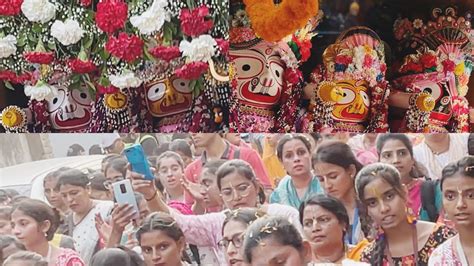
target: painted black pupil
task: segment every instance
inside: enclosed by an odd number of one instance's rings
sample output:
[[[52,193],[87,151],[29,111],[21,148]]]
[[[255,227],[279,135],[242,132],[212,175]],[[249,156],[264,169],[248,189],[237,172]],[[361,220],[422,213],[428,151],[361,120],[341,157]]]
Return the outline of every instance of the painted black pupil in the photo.
[[[250,69],[250,65],[246,64],[242,66],[242,70],[245,71],[249,71]]]
[[[85,93],[81,93],[80,96],[81,98],[86,99],[87,98],[87,94]]]
[[[156,90],[155,88],[155,93],[158,93],[159,92],[159,88],[157,88]]]
[[[280,77],[280,72],[278,71],[276,71],[276,76],[279,77]]]
[[[184,87],[186,85],[185,82],[181,82],[180,85]]]
[[[428,87],[424,89],[424,91],[429,93],[432,94],[432,89]]]
[[[58,102],[58,98],[54,98],[53,100],[53,104],[56,104]]]

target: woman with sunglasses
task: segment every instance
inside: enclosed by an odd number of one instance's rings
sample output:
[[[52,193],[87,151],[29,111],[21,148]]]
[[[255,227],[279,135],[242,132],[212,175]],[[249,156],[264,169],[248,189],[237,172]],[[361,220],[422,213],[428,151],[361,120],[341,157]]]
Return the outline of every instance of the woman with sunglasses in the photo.
[[[375,240],[368,245],[362,252],[362,260],[376,266],[391,265],[412,265],[423,266],[428,264],[428,259],[435,248],[451,237],[456,234],[453,230],[443,225],[422,221],[417,221],[407,213],[406,209],[408,198],[408,193],[406,189],[402,184],[400,174],[396,168],[391,165],[382,163],[374,163],[363,168],[358,174],[356,178],[356,189],[359,199],[364,205],[373,221],[379,226],[379,233]]]
[[[355,177],[362,167],[362,165],[356,158],[349,145],[343,142],[332,140],[327,141],[323,141],[318,147],[312,159],[313,167],[315,173],[325,193],[339,200],[345,207],[349,216],[349,220],[348,229],[345,235],[345,243],[355,245],[366,237],[370,235],[370,222],[364,208],[357,198],[354,185]]]
[[[289,206],[278,204],[265,204],[265,194],[262,187],[259,183],[253,170],[247,162],[237,159],[226,161],[219,169],[217,173],[217,185],[221,194],[226,210],[220,212],[201,215],[183,215],[171,210],[163,201],[150,181],[144,180],[138,175],[132,175],[133,180],[133,184],[136,190],[142,192],[145,196],[152,211],[164,211],[170,213],[176,220],[178,224],[183,231],[188,243],[201,247],[212,247],[220,260],[219,264],[224,265],[225,263],[223,250],[219,248],[217,243],[222,239],[222,227],[228,210],[233,210],[246,207],[258,207],[263,211],[270,215],[279,215],[287,217],[294,222],[296,227],[302,232],[301,226],[298,220],[298,210]]]
[[[466,156],[460,160],[449,164],[443,169],[440,183],[443,194],[443,203],[444,209],[449,219],[453,222],[458,234],[435,249],[430,258],[428,265],[435,266],[451,265],[455,266],[474,265],[474,194],[474,156]]]
[[[72,213],[68,216],[67,221],[69,228],[69,232],[75,241],[77,250],[86,264],[90,261],[91,257],[102,247],[100,241],[98,232],[95,223],[95,217],[97,213],[105,219],[110,212],[113,206],[113,202],[109,201],[102,201],[90,199],[90,182],[88,176],[79,170],[75,169],[71,169],[62,173],[59,177],[57,188],[61,194],[66,204]]]
[[[310,196],[322,192],[320,186],[318,179],[312,174],[311,151],[311,142],[303,135],[293,135],[287,134],[279,142],[277,148],[277,154],[278,158],[283,165],[288,175],[283,178],[279,183],[277,188],[273,192],[270,197],[270,202],[284,204],[297,208]]]

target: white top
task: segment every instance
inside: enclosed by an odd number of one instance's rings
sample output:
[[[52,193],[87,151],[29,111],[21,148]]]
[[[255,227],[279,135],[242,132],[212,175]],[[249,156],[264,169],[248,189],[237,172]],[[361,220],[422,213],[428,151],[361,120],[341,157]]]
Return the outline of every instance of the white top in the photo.
[[[429,177],[435,180],[441,178],[442,169],[448,164],[456,161],[468,155],[467,145],[468,139],[469,134],[449,134],[450,142],[448,151],[438,155],[434,154],[424,141],[418,145],[413,148],[414,152],[414,157],[417,161],[421,163],[426,167],[428,171]]]

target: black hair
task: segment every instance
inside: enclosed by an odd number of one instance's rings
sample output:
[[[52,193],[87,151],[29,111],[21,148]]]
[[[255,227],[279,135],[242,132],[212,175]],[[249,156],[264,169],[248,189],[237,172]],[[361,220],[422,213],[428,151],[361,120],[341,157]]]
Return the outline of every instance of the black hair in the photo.
[[[62,172],[59,176],[58,183],[57,181],[56,189],[59,190],[62,185],[67,185],[78,186],[83,188],[87,188],[90,184],[90,181],[87,175],[83,172],[77,169],[69,169],[69,170]]]
[[[305,135],[301,134],[285,134],[279,141],[277,145],[277,156],[280,161],[282,161],[283,155],[283,148],[286,143],[292,140],[299,140],[304,144],[308,151],[308,153],[311,153],[311,144],[307,137]]]
[[[13,244],[15,247],[21,250],[26,250],[25,246],[15,237],[10,235],[0,235],[0,253],[2,253],[3,249]],[[0,256],[0,261],[3,257],[4,256]]]
[[[143,234],[154,231],[162,231],[169,237],[176,241],[184,239],[184,233],[178,225],[172,216],[166,213],[162,212],[156,212],[149,214],[137,232],[136,235],[138,241],[141,245],[141,239]]]
[[[125,247],[121,246],[116,248],[109,248],[101,250],[94,255],[91,260],[89,266],[114,266],[118,265],[125,266],[145,266],[144,262],[136,252]]]
[[[85,152],[85,150],[81,145],[77,144],[72,144],[68,149],[67,154],[68,158],[70,156],[76,156],[80,155],[81,152]]]
[[[89,176],[91,188],[100,191],[108,191],[108,189],[104,186],[104,182],[106,181],[105,175],[101,172],[98,171],[91,174],[90,177]]]
[[[391,186],[394,188],[394,189],[401,197],[406,198],[406,195],[404,193],[403,186],[400,175],[397,169],[391,165],[383,163],[373,163],[362,168],[357,175],[355,183],[356,191],[357,195],[359,199],[365,207],[365,199],[364,190],[367,185],[371,182],[376,179],[381,178]],[[371,265],[382,265],[383,263],[385,249],[386,245],[386,240],[384,235],[379,235],[375,241],[375,247],[372,252],[371,257]]]
[[[276,216],[267,216],[255,220],[247,229],[244,238],[243,247],[244,253],[244,257],[247,263],[252,263],[252,250],[259,245],[260,241],[271,238],[284,246],[290,246],[301,252],[303,249],[303,241],[302,237],[296,228],[286,217]]]
[[[90,154],[88,155],[100,155],[104,154],[104,152],[102,148],[97,144],[92,145],[89,149],[88,153]]]
[[[106,176],[108,170],[111,169],[112,169],[121,173],[124,178],[126,176],[127,168],[129,162],[128,161],[125,157],[121,156],[119,157],[114,158],[110,160],[109,160],[104,170],[104,176]]]
[[[246,225],[247,226],[257,219],[264,216],[266,213],[257,208],[254,208],[247,207],[243,208],[239,208],[235,210],[230,210],[225,213],[226,217],[224,221],[222,229],[222,234],[223,232],[225,227],[228,222],[233,221],[237,221],[242,223]]]
[[[217,175],[217,173],[218,169],[228,160],[221,159],[217,159],[219,160],[212,160],[205,163],[202,168],[201,175],[205,171],[213,175]]]
[[[317,162],[322,162],[336,165],[341,167],[347,170],[351,165],[355,165],[356,173],[362,169],[363,165],[358,161],[349,145],[343,142],[335,140],[327,140],[318,145],[316,152],[312,155],[312,161],[313,167]]]
[[[233,159],[226,162],[221,166],[219,168],[216,174],[217,176],[217,185],[220,191],[222,190],[222,179],[231,174],[236,172],[240,175],[244,177],[255,184],[261,204],[265,203],[266,197],[263,188],[259,181],[257,180],[256,175],[250,164],[242,160],[238,159]]]
[[[61,173],[71,169],[73,169],[74,168],[66,167],[62,167],[58,169],[50,172],[44,177],[43,182],[43,186],[47,180],[52,179],[56,180],[57,181]]]
[[[409,175],[413,178],[417,178],[425,176],[428,179],[427,172],[422,164],[415,160],[413,151],[413,147],[412,143],[406,134],[396,133],[392,133],[388,134],[382,134],[378,135],[376,142],[376,147],[378,155],[380,161],[382,150],[388,140],[397,140],[403,143],[407,149],[411,156],[414,162],[414,166],[411,170]]]
[[[177,140],[173,140],[170,144],[169,149],[174,152],[178,152],[178,151],[187,156],[191,158],[193,157],[191,148],[189,144],[186,140],[182,139],[175,139]]]
[[[40,255],[34,252],[26,251],[20,251],[15,253],[10,256],[4,261],[3,266],[13,266],[18,265],[18,261],[27,261],[29,266],[48,266],[48,262]]]
[[[10,206],[0,206],[0,219],[6,220],[10,221],[11,219],[12,207]]]
[[[161,161],[166,158],[171,158],[175,160],[184,172],[184,170],[185,166],[183,160],[179,154],[175,152],[171,151],[167,151],[158,156],[158,157],[155,165],[158,172],[161,165]]]
[[[50,227],[46,233],[46,237],[48,241],[52,240],[57,229],[59,225],[60,219],[59,213],[44,202],[39,200],[33,199],[25,199],[20,202],[13,205],[12,209],[12,213],[18,210],[22,212],[26,215],[32,218],[39,224],[40,224],[46,221],[50,221]]]
[[[443,168],[441,176],[440,185],[441,189],[443,189],[443,185],[446,179],[450,178],[458,174],[462,175],[467,177],[474,178],[474,156],[468,155],[470,156],[466,156],[455,162],[452,162]]]
[[[304,211],[307,206],[311,206],[316,205],[321,207],[335,215],[338,220],[340,224],[343,224],[345,229],[347,230],[350,224],[349,216],[345,207],[342,202],[335,198],[331,196],[322,194],[317,194],[319,195],[314,195],[309,198],[300,205],[299,209],[299,213],[300,223],[303,224],[304,216]]]

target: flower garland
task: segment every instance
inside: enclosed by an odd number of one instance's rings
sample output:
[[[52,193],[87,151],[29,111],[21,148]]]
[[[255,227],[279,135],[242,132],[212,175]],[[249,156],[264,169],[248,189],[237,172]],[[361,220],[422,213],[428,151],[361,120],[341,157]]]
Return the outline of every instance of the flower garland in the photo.
[[[284,0],[282,3],[275,5],[273,0],[243,0],[246,6],[246,10],[252,24],[252,28],[259,37],[271,42],[279,41],[306,25],[309,19],[318,14],[319,5],[318,1],[310,0]]]

